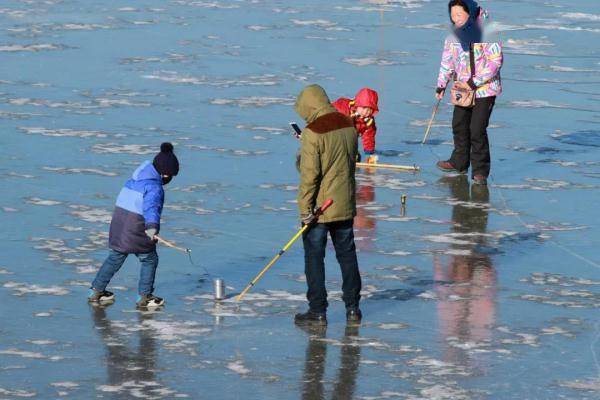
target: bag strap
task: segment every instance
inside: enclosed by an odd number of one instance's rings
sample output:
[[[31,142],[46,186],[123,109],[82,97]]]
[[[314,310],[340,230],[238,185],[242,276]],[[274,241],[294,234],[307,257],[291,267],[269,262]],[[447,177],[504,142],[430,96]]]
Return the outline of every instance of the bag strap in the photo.
[[[470,62],[471,72],[471,79],[474,78],[475,74],[475,64],[474,55],[473,44],[470,44],[469,51]]]

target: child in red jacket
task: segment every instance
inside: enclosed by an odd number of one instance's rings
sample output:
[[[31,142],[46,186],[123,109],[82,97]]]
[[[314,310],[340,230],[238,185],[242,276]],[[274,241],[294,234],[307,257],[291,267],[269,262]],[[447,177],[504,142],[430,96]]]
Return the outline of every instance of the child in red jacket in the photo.
[[[341,113],[351,117],[354,121],[355,127],[359,135],[362,139],[364,153],[368,158],[367,162],[375,162],[375,143],[376,127],[374,117],[378,112],[378,96],[377,92],[369,88],[363,88],[359,90],[354,99],[350,99],[342,97],[331,104]]]

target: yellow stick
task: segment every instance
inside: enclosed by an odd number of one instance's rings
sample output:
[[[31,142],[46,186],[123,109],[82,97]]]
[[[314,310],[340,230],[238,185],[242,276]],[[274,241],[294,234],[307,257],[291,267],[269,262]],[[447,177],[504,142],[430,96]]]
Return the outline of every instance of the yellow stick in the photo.
[[[356,166],[360,168],[368,168],[373,167],[378,168],[397,169],[399,170],[418,171],[420,170],[420,167],[415,165],[411,166],[399,165],[392,164],[370,163],[366,163],[358,162],[357,161]]]
[[[308,225],[304,225],[292,238],[279,252],[266,266],[246,287],[237,297],[237,301],[240,301],[243,297],[256,283],[271,267],[291,246],[306,230],[308,227]]]
[[[261,271],[246,287],[237,297],[236,300],[240,301],[243,297],[256,283],[271,267],[291,246],[311,225],[304,225],[291,239]],[[315,213],[315,217],[317,218],[333,203],[333,199],[328,199]]]
[[[161,243],[167,246],[185,253],[187,253],[191,252],[191,250],[187,248],[183,248],[178,246],[173,243],[166,240],[162,238],[157,235],[153,236]]]

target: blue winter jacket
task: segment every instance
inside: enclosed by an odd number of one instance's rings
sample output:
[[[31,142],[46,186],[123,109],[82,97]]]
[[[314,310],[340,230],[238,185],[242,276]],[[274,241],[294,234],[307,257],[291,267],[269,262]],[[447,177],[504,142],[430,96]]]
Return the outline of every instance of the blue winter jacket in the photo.
[[[161,177],[150,161],[146,161],[138,167],[122,189],[117,199],[110,227],[109,240],[109,248],[124,253],[147,253],[155,250],[155,243],[144,233],[147,228],[155,228],[158,234],[160,227],[160,221],[164,200],[164,193]]]

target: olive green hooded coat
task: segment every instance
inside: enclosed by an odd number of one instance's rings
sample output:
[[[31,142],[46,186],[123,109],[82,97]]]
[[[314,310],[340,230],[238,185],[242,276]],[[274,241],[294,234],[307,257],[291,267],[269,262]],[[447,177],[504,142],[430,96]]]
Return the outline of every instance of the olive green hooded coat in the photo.
[[[333,199],[333,203],[318,220],[319,224],[353,219],[356,214],[355,183],[355,163],[357,152],[357,134],[352,120],[337,111],[332,105],[323,88],[317,85],[309,85],[299,95],[296,101],[295,110],[306,122],[307,126],[303,129],[301,139],[300,183],[298,197],[298,204],[300,215],[305,216],[312,212],[315,207],[319,206],[329,199]]]

